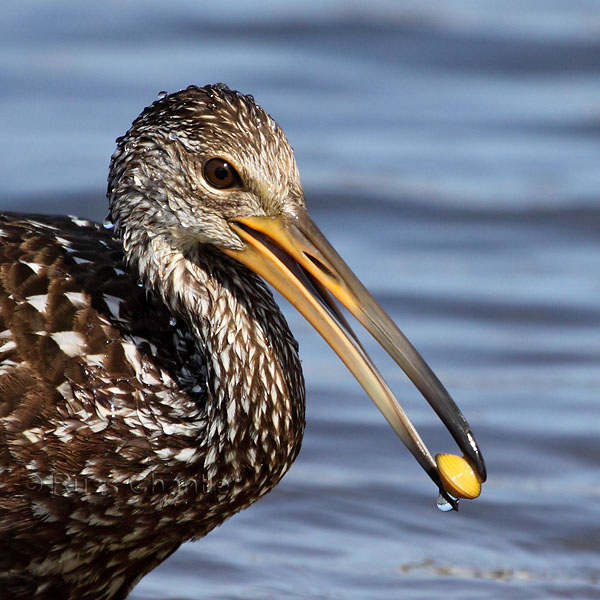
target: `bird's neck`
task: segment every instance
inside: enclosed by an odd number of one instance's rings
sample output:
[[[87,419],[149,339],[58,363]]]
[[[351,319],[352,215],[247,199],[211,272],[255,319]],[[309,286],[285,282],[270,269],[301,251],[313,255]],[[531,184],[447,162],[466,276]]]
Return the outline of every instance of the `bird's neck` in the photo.
[[[139,264],[142,275],[176,315],[185,320],[196,338],[206,360],[208,400],[206,410],[206,428],[200,441],[207,449],[204,459],[204,472],[208,485],[222,486],[230,496],[237,490],[248,497],[243,504],[249,504],[276,484],[290,466],[299,450],[304,428],[304,385],[296,343],[270,292],[255,274],[217,250],[204,245],[184,252],[172,247],[167,238],[156,237],[151,244],[152,254]]]

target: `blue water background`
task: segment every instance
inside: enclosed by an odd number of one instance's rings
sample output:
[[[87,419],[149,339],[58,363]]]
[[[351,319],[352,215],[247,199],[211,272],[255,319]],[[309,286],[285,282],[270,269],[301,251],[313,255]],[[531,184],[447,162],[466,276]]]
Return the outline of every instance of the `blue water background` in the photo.
[[[441,514],[435,507],[435,490],[357,384],[326,345],[292,309],[284,308],[301,347],[308,388],[308,425],[303,452],[277,490],[194,545],[189,543],[137,586],[133,599],[247,599],[534,598],[596,598],[600,597],[600,2],[588,0],[303,2],[79,1],[7,1],[0,16],[0,205],[3,209],[77,214],[103,220],[106,211],[105,178],[115,139],[158,93],[221,80],[253,96],[283,127],[295,150],[311,212],[335,246],[435,369],[472,424],[487,459],[489,480],[479,501],[464,504],[459,514]],[[433,451],[456,450],[435,417],[403,375],[367,337],[367,346]]]

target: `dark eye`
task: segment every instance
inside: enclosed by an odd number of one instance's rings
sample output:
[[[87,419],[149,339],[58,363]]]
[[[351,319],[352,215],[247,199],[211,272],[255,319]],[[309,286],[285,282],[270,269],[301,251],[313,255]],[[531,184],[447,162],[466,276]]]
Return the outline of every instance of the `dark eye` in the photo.
[[[233,166],[223,159],[219,158],[213,158],[206,162],[204,166],[204,176],[208,183],[212,186],[219,189],[233,189],[242,187],[241,179]]]

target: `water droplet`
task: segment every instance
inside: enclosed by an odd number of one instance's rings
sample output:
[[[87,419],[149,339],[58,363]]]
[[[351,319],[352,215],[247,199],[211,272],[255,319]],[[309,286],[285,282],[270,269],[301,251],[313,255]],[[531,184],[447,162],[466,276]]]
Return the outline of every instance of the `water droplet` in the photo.
[[[108,230],[110,230],[114,228],[114,223],[108,218],[106,218],[103,222],[103,227]]]
[[[142,278],[139,278],[137,281],[137,286],[141,288],[144,287],[144,282]]]
[[[453,506],[440,492],[437,498],[437,506],[440,511],[445,512],[451,512],[454,508]],[[458,507],[458,499],[454,499],[451,495],[450,497],[455,500]]]
[[[169,320],[170,325],[174,327],[177,323],[177,320],[173,315]]]
[[[163,99],[168,96],[168,92],[163,90],[158,93],[158,99]]]

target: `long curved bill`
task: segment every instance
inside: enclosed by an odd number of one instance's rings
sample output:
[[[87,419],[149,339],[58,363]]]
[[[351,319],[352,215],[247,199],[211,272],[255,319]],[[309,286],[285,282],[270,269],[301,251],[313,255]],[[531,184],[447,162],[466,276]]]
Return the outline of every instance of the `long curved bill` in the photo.
[[[435,461],[420,436],[347,323],[331,296],[332,294],[366,328],[405,372],[436,412],[476,471],[481,482],[486,480],[485,463],[468,423],[451,397],[428,365],[340,257],[314,223],[306,210],[292,217],[248,217],[236,219],[229,224],[246,244],[242,251],[223,249],[228,254],[253,270],[267,281],[294,305],[322,336],[346,365],[374,402],[412,454],[451,504],[455,506],[454,499],[448,497],[440,480]]]

